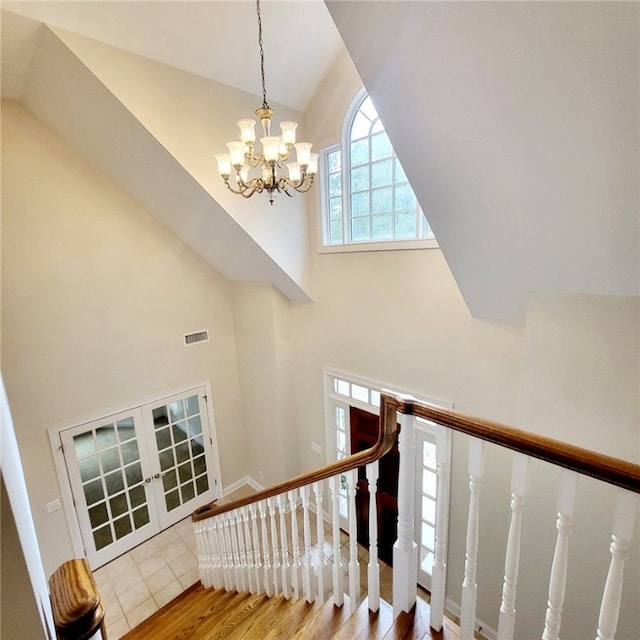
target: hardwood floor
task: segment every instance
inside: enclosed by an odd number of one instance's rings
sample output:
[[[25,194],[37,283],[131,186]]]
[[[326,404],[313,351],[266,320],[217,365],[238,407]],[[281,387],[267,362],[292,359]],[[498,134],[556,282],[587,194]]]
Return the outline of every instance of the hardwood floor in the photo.
[[[323,605],[309,604],[303,599],[295,601],[287,600],[281,596],[270,598],[266,595],[208,590],[197,583],[124,636],[123,640],[391,640],[459,640],[459,627],[447,618],[442,631],[437,632],[429,628],[429,604],[420,597],[411,613],[402,613],[394,622],[391,606],[383,600],[379,611],[374,614],[369,611],[366,598],[352,615],[348,614],[349,608],[348,599],[343,607],[335,607],[331,599]]]

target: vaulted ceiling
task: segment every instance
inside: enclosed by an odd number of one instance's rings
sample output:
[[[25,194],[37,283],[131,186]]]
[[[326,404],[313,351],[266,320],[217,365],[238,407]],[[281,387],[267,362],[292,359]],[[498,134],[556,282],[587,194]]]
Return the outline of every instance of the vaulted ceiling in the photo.
[[[640,7],[637,3],[371,2],[360,0],[282,2],[262,0],[269,96],[300,120],[314,90],[345,45],[375,103],[470,310],[475,317],[522,323],[531,293],[585,293],[637,296],[639,292]],[[254,102],[259,90],[254,2],[55,2],[3,2],[2,95],[18,99],[96,162],[228,278],[269,279],[293,300],[309,300],[304,254],[310,252],[299,206],[289,205],[274,215],[291,230],[289,245],[281,246],[257,220],[255,205],[241,212],[192,158],[203,151],[158,125],[155,111],[118,77],[116,59],[122,49],[151,60],[139,76],[151,71],[152,60],[194,74],[190,87],[194,95],[207,96],[197,78],[228,86],[230,103]],[[114,146],[91,110],[98,105],[111,115],[127,154]],[[177,224],[171,211],[184,208],[186,202],[192,217]],[[151,74],[171,83],[180,81],[156,66]],[[145,170],[140,163],[123,164],[122,158],[145,158]],[[211,130],[209,144],[218,146],[217,133]],[[171,105],[161,105],[170,116]]]

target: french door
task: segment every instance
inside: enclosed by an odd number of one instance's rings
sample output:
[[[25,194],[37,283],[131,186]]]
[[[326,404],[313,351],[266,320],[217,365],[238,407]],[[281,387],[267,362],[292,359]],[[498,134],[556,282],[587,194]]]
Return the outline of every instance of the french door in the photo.
[[[217,498],[217,483],[211,436],[206,409],[204,386],[60,432],[62,448],[86,556],[94,570],[190,514],[198,506]]]

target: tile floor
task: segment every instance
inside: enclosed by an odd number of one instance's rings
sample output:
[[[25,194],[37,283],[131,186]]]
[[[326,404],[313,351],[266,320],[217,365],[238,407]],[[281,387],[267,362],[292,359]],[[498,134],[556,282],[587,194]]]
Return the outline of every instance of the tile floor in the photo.
[[[104,566],[93,572],[106,612],[105,619],[108,640],[116,640],[199,580],[195,547],[195,540],[191,519],[187,518]]]

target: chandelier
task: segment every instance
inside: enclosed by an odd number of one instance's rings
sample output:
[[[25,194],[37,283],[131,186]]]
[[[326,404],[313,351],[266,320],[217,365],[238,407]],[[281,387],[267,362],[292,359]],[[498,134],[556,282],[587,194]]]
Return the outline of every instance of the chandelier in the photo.
[[[239,140],[226,143],[230,152],[216,154],[218,170],[229,190],[246,198],[250,197],[255,193],[266,191],[272,206],[276,192],[293,197],[292,190],[302,193],[307,192],[313,183],[318,168],[318,154],[311,152],[312,142],[296,142],[297,122],[285,121],[280,123],[281,135],[272,135],[271,126],[274,113],[267,101],[266,93],[260,0],[256,0],[261,76],[262,82],[263,104],[255,112],[262,125],[263,136],[260,140],[262,151],[258,152],[255,146],[256,137],[255,130],[256,121],[250,118],[244,118],[236,121],[240,131]],[[296,151],[296,162],[287,162],[294,147]],[[289,175],[280,175],[286,165]]]

